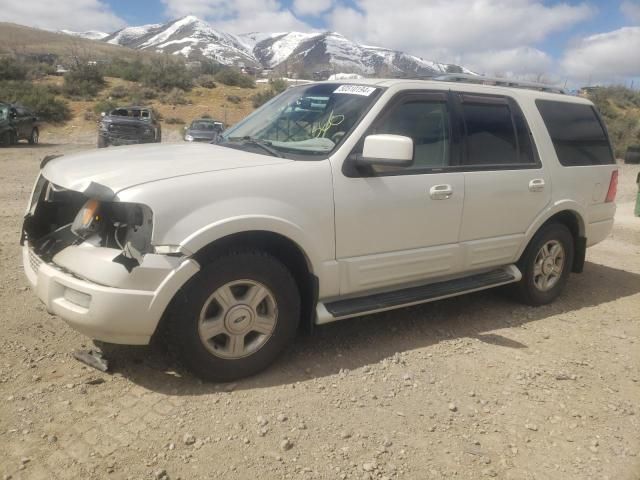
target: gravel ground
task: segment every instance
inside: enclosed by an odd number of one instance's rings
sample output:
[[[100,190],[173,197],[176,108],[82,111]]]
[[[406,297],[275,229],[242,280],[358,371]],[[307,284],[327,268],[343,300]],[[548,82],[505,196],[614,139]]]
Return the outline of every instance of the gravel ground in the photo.
[[[611,237],[590,250],[584,274],[573,275],[563,296],[554,305],[538,308],[523,307],[492,291],[328,325],[302,338],[266,373],[232,384],[202,384],[154,348],[112,347],[108,352],[114,371],[108,375],[89,368],[71,358],[71,351],[92,344],[57,318],[47,314],[29,289],[21,270],[18,240],[21,217],[42,156],[94,147],[87,145],[22,146],[0,149],[0,321],[0,474],[6,479],[209,479],[213,478],[382,479],[502,478],[507,479],[591,479],[636,480],[640,478],[640,220],[632,216],[638,167],[621,166],[619,221]]]

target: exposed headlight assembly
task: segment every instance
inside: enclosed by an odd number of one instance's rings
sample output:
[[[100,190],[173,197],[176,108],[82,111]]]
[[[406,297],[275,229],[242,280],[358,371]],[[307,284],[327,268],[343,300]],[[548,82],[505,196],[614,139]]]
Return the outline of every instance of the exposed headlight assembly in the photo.
[[[88,199],[76,215],[70,230],[79,237],[86,240],[92,237],[98,237],[102,246],[121,249],[123,253],[113,260],[122,263],[129,271],[139,264],[144,254],[154,251],[151,242],[153,221],[151,209],[145,205],[140,204],[116,202],[101,202],[95,199]]]

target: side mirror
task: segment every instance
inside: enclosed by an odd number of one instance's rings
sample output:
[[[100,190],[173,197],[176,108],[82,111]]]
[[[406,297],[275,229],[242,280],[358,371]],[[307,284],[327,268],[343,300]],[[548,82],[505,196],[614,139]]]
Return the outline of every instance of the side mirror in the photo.
[[[405,136],[386,134],[376,134],[367,136],[364,142],[363,153],[357,160],[358,165],[373,165],[397,167],[410,167],[413,163],[414,147],[412,139]]]

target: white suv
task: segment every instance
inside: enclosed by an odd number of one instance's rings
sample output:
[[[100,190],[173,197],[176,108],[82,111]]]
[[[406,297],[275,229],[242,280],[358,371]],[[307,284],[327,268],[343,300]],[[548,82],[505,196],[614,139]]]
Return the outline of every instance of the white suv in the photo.
[[[265,369],[294,337],[297,329],[508,284],[526,304],[539,305],[553,301],[561,292],[571,272],[582,271],[586,247],[602,241],[613,228],[617,172],[606,130],[593,105],[585,99],[541,90],[459,82],[412,80],[359,80],[352,83],[321,82],[290,88],[223,134],[218,145],[188,144],[125,147],[44,160],[26,213],[22,237],[25,274],[49,310],[89,337],[111,343],[147,344],[156,333],[165,332],[187,366],[206,379],[231,380]]]

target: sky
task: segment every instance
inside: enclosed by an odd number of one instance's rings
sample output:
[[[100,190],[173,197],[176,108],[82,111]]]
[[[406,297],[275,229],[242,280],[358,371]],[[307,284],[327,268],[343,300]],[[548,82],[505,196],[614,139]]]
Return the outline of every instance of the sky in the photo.
[[[537,0],[156,0],[0,0],[0,20],[47,29],[96,30],[111,32],[126,26],[165,22],[186,15],[195,15],[211,23],[216,29],[233,33],[295,31],[336,31],[357,42],[400,50],[430,60],[463,65],[479,73],[534,79],[544,79],[573,84],[620,83],[640,85],[640,0],[547,1]]]

